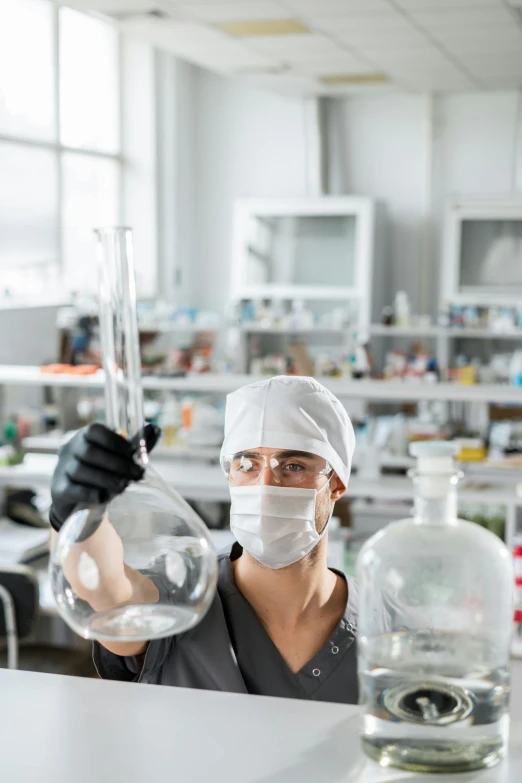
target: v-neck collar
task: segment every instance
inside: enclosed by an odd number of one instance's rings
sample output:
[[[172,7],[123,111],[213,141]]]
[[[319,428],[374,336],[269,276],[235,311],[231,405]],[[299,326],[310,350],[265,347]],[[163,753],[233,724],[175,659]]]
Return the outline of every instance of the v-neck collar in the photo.
[[[237,604],[241,605],[241,613],[255,631],[259,641],[266,647],[267,652],[285,680],[299,689],[302,698],[310,698],[336,669],[351,650],[350,657],[355,655],[355,642],[357,630],[357,584],[355,580],[334,569],[329,570],[346,580],[348,589],[347,605],[344,614],[320,650],[297,672],[293,673],[253,608],[241,592],[236,583],[232,561],[239,557],[243,549],[236,543],[229,554],[220,557],[220,568],[218,588],[227,616],[227,605],[230,601],[231,613],[237,614]],[[236,638],[237,647],[247,646],[247,630],[239,626],[233,629],[230,615],[227,622],[232,639]],[[246,650],[235,650],[240,668],[243,659],[245,666],[254,665],[253,658]],[[236,609],[231,609],[234,604]]]

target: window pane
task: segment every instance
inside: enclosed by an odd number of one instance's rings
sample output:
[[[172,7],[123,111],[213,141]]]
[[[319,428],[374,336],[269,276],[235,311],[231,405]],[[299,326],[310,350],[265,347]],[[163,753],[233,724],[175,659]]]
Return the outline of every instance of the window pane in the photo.
[[[53,70],[53,5],[47,0],[0,0],[0,133],[49,140],[55,135],[54,121],[55,105]]]
[[[20,294],[20,288],[30,283],[32,287],[44,284],[47,276],[56,271],[58,262],[57,239],[57,173],[56,156],[54,152],[14,144],[0,143],[0,274],[4,288],[14,289],[13,293]]]
[[[63,206],[62,210],[64,267],[65,283],[68,290],[86,293],[95,293],[97,289],[97,275],[93,229],[102,226],[119,224],[119,188],[120,176],[119,165],[116,161],[73,153],[65,153],[62,158],[63,190]]]
[[[108,23],[64,7],[60,12],[60,132],[62,143],[69,146],[100,150],[115,153],[119,151],[119,77],[118,34],[116,29]]]

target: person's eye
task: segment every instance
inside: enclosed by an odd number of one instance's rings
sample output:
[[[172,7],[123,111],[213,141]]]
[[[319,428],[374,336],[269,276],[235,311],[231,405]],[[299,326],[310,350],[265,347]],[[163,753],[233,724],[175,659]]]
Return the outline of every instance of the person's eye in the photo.
[[[238,468],[238,470],[242,471],[243,472],[250,472],[254,471],[256,466],[255,465],[251,460],[245,459],[243,460],[242,460]]]
[[[293,463],[287,463],[284,465],[284,469],[288,471],[293,473],[305,471],[307,470],[307,468],[301,464],[292,462]]]

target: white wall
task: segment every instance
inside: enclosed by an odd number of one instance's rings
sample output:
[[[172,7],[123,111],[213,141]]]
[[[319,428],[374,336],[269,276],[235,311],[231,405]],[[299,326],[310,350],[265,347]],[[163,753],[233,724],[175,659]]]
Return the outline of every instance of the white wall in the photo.
[[[434,96],[405,94],[357,97],[336,101],[331,113],[330,146],[333,156],[331,176],[332,192],[368,195],[385,203],[384,268],[377,271],[375,282],[377,298],[391,301],[396,290],[403,287],[410,294],[415,308],[435,314],[438,303],[438,269],[443,215],[449,194],[508,194],[515,185],[522,191],[522,130],[520,101],[517,92],[495,92]],[[234,81],[185,65],[185,126],[184,148],[191,161],[183,174],[192,205],[192,238],[181,253],[184,271],[184,295],[199,306],[222,309],[228,289],[233,200],[242,196],[298,196],[306,194],[306,151],[303,101],[248,89]]]
[[[211,308],[222,307],[228,294],[233,206],[236,199],[242,197],[301,196],[306,193],[304,110],[302,101],[268,93],[252,91],[232,81],[197,69],[193,97],[194,103],[193,164],[196,185],[194,211],[194,246],[192,260],[192,287],[194,304]]]
[[[352,193],[372,197],[382,202],[384,207],[381,219],[384,223],[381,264],[375,267],[374,286],[376,298],[381,304],[387,290],[390,303],[390,292],[403,287],[414,301],[418,300],[421,283],[421,267],[423,263],[423,234],[427,205],[426,194],[426,182],[429,159],[427,155],[428,134],[426,124],[427,100],[425,96],[411,95],[388,95],[379,97],[367,98],[360,97],[341,101],[332,114],[331,131],[330,148],[338,151],[331,161],[331,181],[337,192]],[[334,171],[338,166],[337,159],[341,158],[341,171]]]

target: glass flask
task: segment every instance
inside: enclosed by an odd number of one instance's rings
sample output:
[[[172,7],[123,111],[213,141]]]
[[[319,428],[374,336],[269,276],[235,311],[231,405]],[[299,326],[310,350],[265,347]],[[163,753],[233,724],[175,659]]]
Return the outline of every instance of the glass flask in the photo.
[[[108,228],[96,232],[100,284],[99,291],[100,338],[105,379],[106,425],[130,439],[136,445],[135,460],[146,472],[140,482],[131,482],[126,490],[105,506],[76,509],[59,532],[50,559],[51,584],[59,612],[72,629],[83,637],[109,641],[144,641],[180,633],[196,625],[206,613],[214,596],[217,577],[217,558],[208,530],[200,518],[175,490],[167,485],[149,463],[144,436],[143,401],[131,230],[122,228]]]
[[[357,567],[360,594],[358,640],[358,665],[361,703],[364,707],[362,741],[365,752],[383,766],[393,766],[416,772],[460,772],[492,766],[505,754],[509,728],[509,656],[513,611],[513,567],[509,550],[496,535],[476,524],[457,519],[457,482],[461,476],[454,467],[455,444],[440,442],[413,443],[410,450],[418,465],[411,475],[416,487],[414,516],[391,524],[368,540],[358,556]]]

